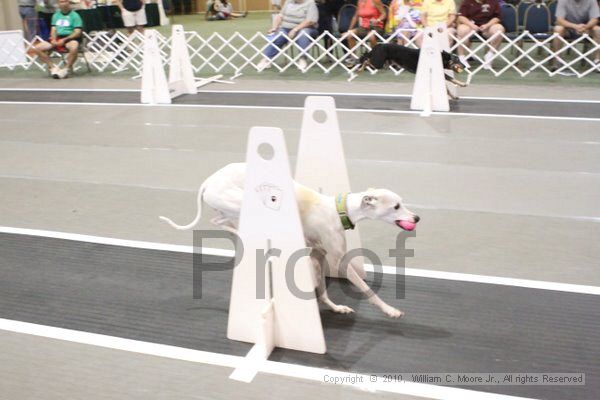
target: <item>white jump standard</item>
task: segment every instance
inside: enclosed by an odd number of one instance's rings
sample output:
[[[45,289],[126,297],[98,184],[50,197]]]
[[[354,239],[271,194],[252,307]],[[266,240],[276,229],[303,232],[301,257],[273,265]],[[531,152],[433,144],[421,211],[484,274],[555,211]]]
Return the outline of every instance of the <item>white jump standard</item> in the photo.
[[[172,25],[171,50],[168,83],[163,66],[163,62],[158,44],[155,30],[145,30],[141,92],[141,103],[148,104],[170,104],[172,99],[183,94],[198,94],[198,88],[212,82],[226,83],[230,84],[234,82],[220,80],[222,74],[208,78],[195,78],[193,68],[191,63],[184,30],[182,25]]]

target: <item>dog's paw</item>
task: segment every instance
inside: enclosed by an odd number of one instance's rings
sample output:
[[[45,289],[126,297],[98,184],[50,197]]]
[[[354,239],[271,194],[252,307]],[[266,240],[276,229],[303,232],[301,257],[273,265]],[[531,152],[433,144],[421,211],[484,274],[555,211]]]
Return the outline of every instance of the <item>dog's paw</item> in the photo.
[[[389,317],[394,318],[400,318],[404,316],[404,312],[388,305],[381,310]]]
[[[332,307],[333,311],[337,313],[346,314],[354,313],[354,310],[351,308],[347,306],[343,305],[334,305],[336,306]]]

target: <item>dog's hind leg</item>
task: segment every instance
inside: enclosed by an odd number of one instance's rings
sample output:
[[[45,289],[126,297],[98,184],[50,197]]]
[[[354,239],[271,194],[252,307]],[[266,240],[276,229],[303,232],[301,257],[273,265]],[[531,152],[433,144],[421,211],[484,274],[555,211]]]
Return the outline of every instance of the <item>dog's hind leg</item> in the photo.
[[[218,212],[218,215],[213,218],[212,218],[210,222],[215,225],[226,231],[230,232],[237,235],[238,231],[237,232],[237,227],[236,225],[231,219],[220,212]]]
[[[369,302],[375,305],[381,309],[386,315],[392,318],[401,318],[405,313],[391,306],[386,303],[378,296],[373,291],[363,279],[357,274],[353,265],[350,265],[347,269],[347,278],[363,293],[367,296]]]

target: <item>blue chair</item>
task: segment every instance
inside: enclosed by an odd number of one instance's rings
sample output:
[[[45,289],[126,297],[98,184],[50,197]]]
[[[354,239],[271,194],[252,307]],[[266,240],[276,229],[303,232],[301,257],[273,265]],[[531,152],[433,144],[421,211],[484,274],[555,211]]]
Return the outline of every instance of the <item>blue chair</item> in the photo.
[[[523,0],[517,5],[518,25],[521,27],[525,26],[524,25],[524,21],[526,10],[532,3],[531,1],[527,1]]]
[[[550,12],[551,18],[551,24],[553,27],[556,23],[556,12],[558,0],[554,0],[549,3],[548,6]]]
[[[350,24],[356,12],[357,8],[354,4],[346,4],[340,8],[337,19],[338,23],[338,27],[340,34],[347,32],[349,29]]]
[[[524,29],[534,36],[536,39],[543,40],[551,36],[552,32],[550,11],[546,5],[542,3],[531,4],[526,10],[524,21]]]
[[[505,30],[505,35],[511,39],[513,39],[519,34],[519,30],[517,13],[517,9],[512,5],[504,2],[501,6],[501,10],[502,18],[501,22]]]

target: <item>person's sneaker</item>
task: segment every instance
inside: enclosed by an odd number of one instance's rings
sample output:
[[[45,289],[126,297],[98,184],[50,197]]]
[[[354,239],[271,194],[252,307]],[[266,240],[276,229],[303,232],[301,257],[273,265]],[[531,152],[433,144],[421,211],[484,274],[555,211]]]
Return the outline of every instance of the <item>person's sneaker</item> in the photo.
[[[494,57],[494,54],[490,51],[489,51],[485,54],[484,59],[483,69],[490,70],[492,69],[492,61]]]
[[[462,55],[463,56],[459,56],[459,58],[460,62],[464,65],[465,69],[469,69],[470,67],[470,65],[468,61],[466,56]]]
[[[59,69],[57,75],[58,73],[58,78],[63,79],[67,78],[68,76],[68,69],[66,68],[62,68],[64,69]]]
[[[343,63],[347,68],[351,69],[357,65],[358,61],[354,56],[348,56],[343,62]]]
[[[59,72],[60,70],[57,66],[53,66],[50,70],[50,72],[51,76],[55,79],[59,79]]]
[[[271,60],[267,58],[264,58],[258,63],[257,68],[259,72],[262,71],[271,67]]]
[[[299,69],[303,72],[305,72],[308,66],[307,63],[306,59],[303,57],[298,60],[298,64],[297,64]]]

